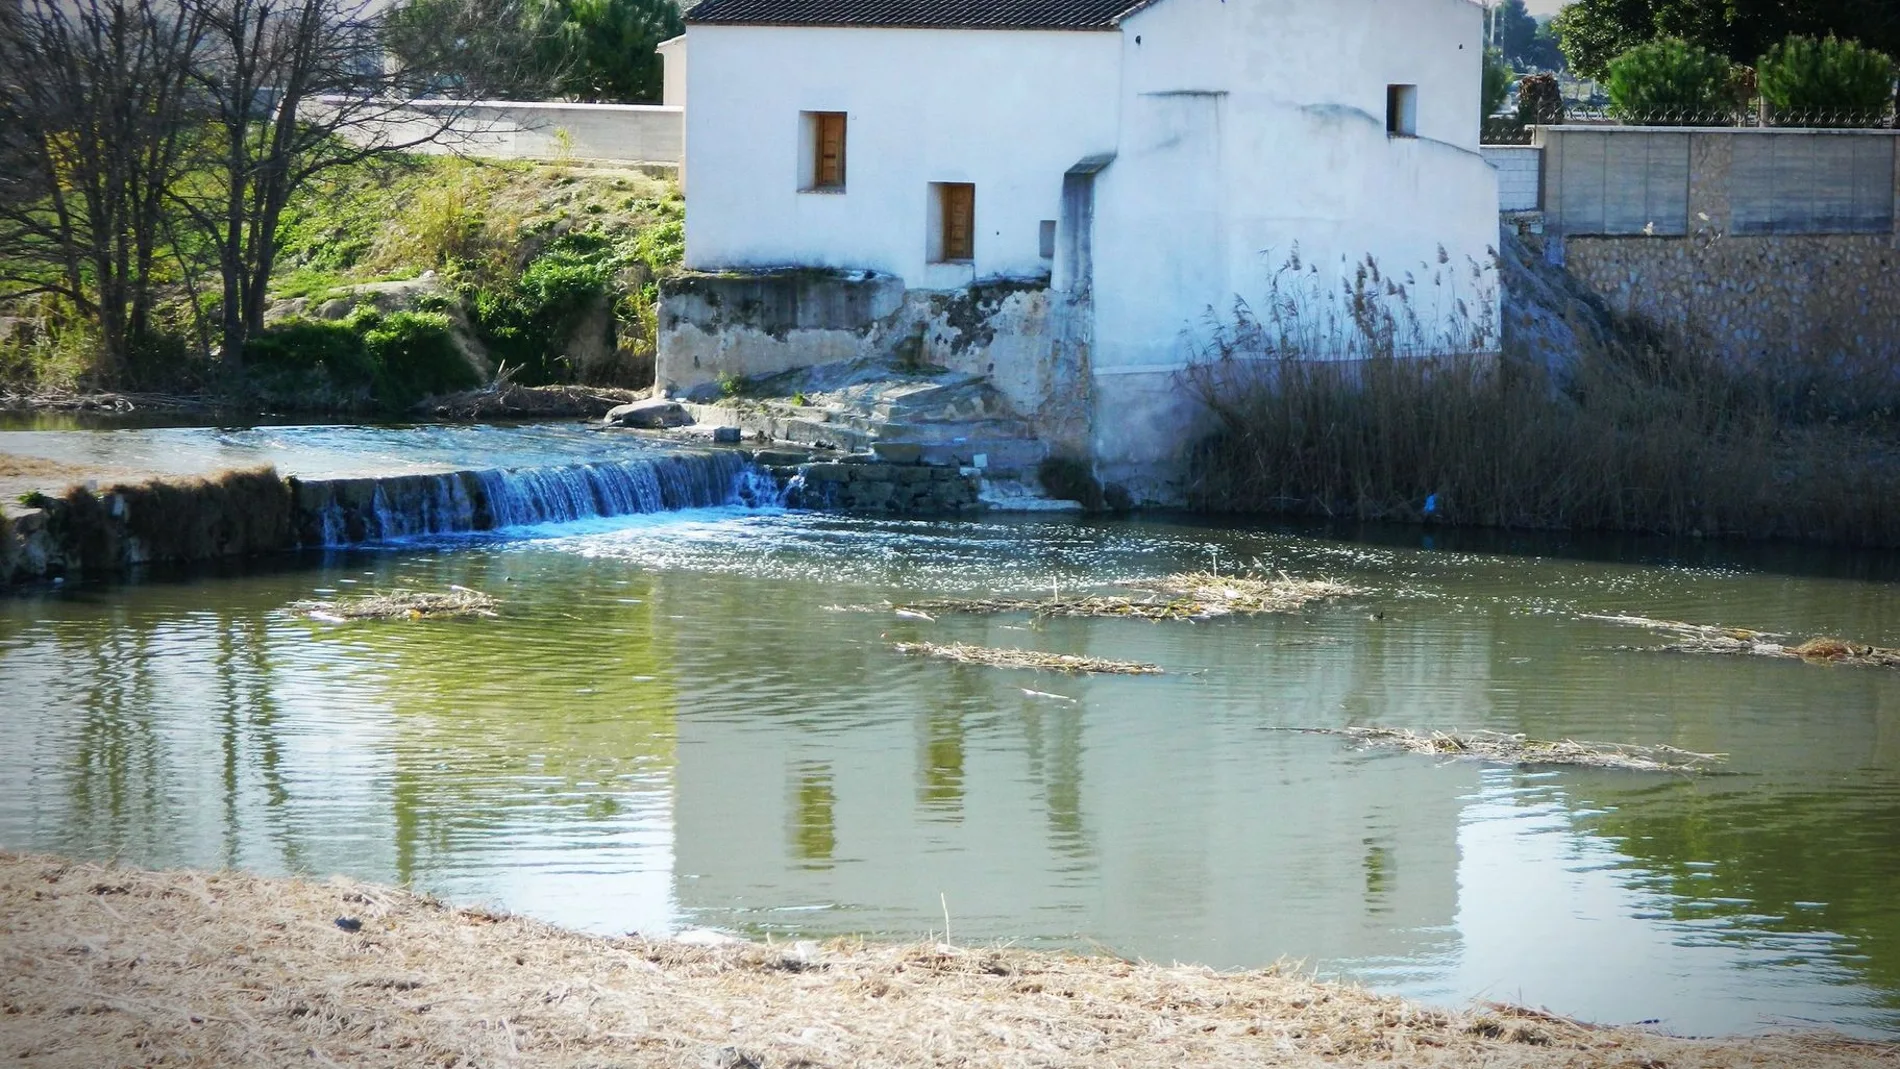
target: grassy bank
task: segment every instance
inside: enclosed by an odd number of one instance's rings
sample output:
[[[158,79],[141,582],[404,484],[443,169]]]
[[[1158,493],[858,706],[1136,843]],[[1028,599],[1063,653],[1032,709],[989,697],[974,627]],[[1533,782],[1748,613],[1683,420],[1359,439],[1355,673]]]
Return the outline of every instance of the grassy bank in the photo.
[[[425,397],[501,380],[526,385],[564,383],[641,388],[651,383],[657,278],[676,267],[683,247],[683,208],[676,182],[625,169],[416,156],[329,172],[298,193],[282,221],[267,330],[252,341],[240,366],[211,351],[214,294],[191,249],[167,250],[160,332],[120,372],[107,377],[95,363],[96,346],[83,324],[47,299],[15,302],[0,312],[0,396],[56,398],[83,392],[117,390],[215,402],[226,407],[350,413],[403,412]]]
[[[1851,390],[1834,399],[1812,382],[1798,393],[1761,375],[1734,372],[1712,362],[1643,350],[1588,355],[1560,388],[1527,362],[1453,358],[1419,361],[1376,357],[1347,365],[1285,360],[1216,360],[1189,371],[1190,384],[1215,415],[1217,431],[1196,454],[1194,500],[1207,511],[1442,523],[1507,528],[1644,532],[1688,536],[1801,539],[1864,547],[1900,547],[1900,435],[1883,411],[1856,410]]]
[[[344,1065],[726,1066],[979,1065],[1012,1066],[1501,1066],[1842,1067],[1900,1064],[1895,1049],[1822,1036],[1686,1042],[1633,1030],[1592,1028],[1536,1012],[1487,1005],[1449,1013],[1276,971],[1238,973],[1003,949],[855,944],[709,947],[585,936],[515,917],[452,908],[403,891],[342,881],[270,880],[242,874],[162,873],[0,853],[0,1005],[5,1013],[0,1052],[17,1064]]]

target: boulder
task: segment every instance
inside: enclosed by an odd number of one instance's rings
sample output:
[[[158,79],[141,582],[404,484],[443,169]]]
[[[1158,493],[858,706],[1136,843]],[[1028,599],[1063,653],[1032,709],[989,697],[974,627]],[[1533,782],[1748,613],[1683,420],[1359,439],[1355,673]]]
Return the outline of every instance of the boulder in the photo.
[[[922,443],[878,441],[872,443],[872,450],[879,460],[889,464],[912,465],[921,463],[923,455]]]
[[[604,418],[605,423],[626,427],[649,429],[662,429],[688,425],[694,421],[681,404],[673,400],[662,398],[652,398],[617,406],[608,411]]]

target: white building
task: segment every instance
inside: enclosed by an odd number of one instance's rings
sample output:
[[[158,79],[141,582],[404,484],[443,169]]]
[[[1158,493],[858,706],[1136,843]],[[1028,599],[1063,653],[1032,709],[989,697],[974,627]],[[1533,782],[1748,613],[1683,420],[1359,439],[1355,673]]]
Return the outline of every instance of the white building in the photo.
[[[1168,499],[1170,474],[1197,428],[1176,376],[1196,354],[1211,312],[1228,313],[1237,297],[1261,302],[1276,268],[1297,245],[1316,291],[1337,294],[1339,277],[1370,255],[1393,277],[1413,271],[1412,305],[1431,335],[1464,334],[1455,299],[1472,319],[1495,318],[1496,178],[1479,154],[1482,12],[1471,0],[704,0],[688,13],[686,266],[706,271],[825,267],[883,275],[886,295],[852,303],[890,319],[897,279],[906,298],[996,279],[1048,279],[1047,307],[1018,308],[998,330],[1074,341],[1052,388],[1089,406],[1089,447],[1102,477],[1130,483],[1139,498]],[[661,383],[677,387],[847,355],[879,331],[806,309],[751,343],[687,308],[662,336]],[[1034,345],[1012,345],[974,360],[1004,379],[1052,384],[998,363],[1044,359]]]

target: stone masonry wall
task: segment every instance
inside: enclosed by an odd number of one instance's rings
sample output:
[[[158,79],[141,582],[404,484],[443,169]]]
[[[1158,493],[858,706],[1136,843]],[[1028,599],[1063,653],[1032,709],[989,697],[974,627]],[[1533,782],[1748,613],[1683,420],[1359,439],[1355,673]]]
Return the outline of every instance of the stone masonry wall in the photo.
[[[786,482],[786,506],[796,509],[872,511],[912,515],[951,514],[978,509],[979,479],[952,467],[879,463],[822,462],[769,470]]]

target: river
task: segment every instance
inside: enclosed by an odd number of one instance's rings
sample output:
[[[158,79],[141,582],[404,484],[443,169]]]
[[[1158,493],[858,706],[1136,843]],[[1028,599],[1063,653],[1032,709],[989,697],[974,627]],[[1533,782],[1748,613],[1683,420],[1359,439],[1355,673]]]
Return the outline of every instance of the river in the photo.
[[[1652,652],[1656,636],[1579,617],[1620,612],[1900,646],[1895,560],[1792,549],[1467,537],[1400,529],[1340,535],[1270,526],[1210,526],[1171,518],[894,520],[724,506],[408,541],[118,584],[73,583],[0,600],[0,846],[169,866],[224,866],[392,881],[601,933],[715,927],[754,937],[939,935],[1247,968],[1285,960],[1435,1003],[1507,999],[1593,1020],[1709,1035],[1813,1024],[1891,1038],[1900,1025],[1900,672]],[[921,620],[847,608],[922,596],[1078,589],[1209,566],[1343,579],[1368,593],[1297,614],[1191,623],[968,617]],[[1730,755],[1716,776],[1515,769],[1378,751],[1288,729],[1373,724],[1671,745]],[[503,599],[498,619],[328,624],[291,615],[287,603],[357,590],[473,586]],[[956,641],[1157,662],[1165,676],[1081,678],[950,665],[895,654],[893,641]],[[533,430],[470,440],[483,456],[571,456],[569,432]],[[406,469],[454,460],[428,440],[372,433],[379,464]],[[98,439],[97,450],[146,468],[204,446],[138,453],[137,439]],[[252,432],[279,462],[298,456],[297,431]],[[40,451],[70,459],[76,439]]]

